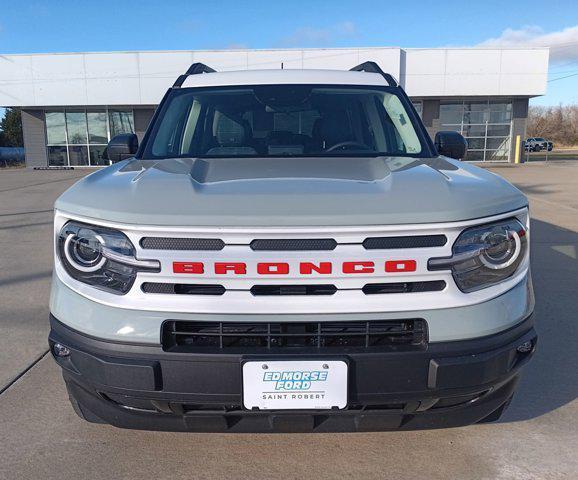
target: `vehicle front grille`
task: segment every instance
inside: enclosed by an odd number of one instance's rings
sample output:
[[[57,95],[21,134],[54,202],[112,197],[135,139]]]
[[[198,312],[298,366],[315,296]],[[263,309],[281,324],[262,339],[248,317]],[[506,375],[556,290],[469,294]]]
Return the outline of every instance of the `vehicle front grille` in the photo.
[[[148,237],[141,238],[140,244],[143,249],[184,251],[214,251],[223,250],[226,245],[239,245],[235,243],[226,243],[223,239],[215,238],[163,237]],[[346,243],[350,245],[360,244],[367,250],[425,248],[445,246],[448,238],[444,235],[415,235],[413,236],[368,237],[358,243]],[[330,238],[299,238],[297,239],[255,239],[250,242],[249,247],[254,251],[332,251],[340,244],[337,240]]]
[[[356,321],[348,322],[303,322],[295,323],[273,322],[202,322],[171,320],[163,322],[162,331],[162,346],[165,351],[201,352],[206,351],[223,350],[255,353],[281,351],[289,353],[305,349],[319,351],[334,351],[353,349],[381,350],[411,348],[415,349],[424,348],[427,342],[427,325],[424,319],[403,319],[397,320]]]
[[[333,295],[340,290],[335,285],[329,284],[281,284],[277,285],[259,284],[251,287],[248,291],[254,296],[299,296],[322,295]],[[194,295],[223,295],[228,291],[223,285],[215,284],[197,284],[175,283],[146,282],[140,287],[144,293],[155,294]],[[350,290],[361,290],[365,295],[383,294],[416,293],[442,291],[446,286],[446,281],[441,280],[437,281],[409,282],[372,283],[364,285],[361,289],[347,289]],[[248,290],[235,290],[239,292]]]

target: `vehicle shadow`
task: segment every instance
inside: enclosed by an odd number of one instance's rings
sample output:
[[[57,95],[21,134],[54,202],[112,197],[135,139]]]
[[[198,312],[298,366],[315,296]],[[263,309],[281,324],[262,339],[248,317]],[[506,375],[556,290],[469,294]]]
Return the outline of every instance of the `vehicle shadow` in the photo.
[[[578,262],[577,258],[578,246],[578,233],[538,220],[532,220],[531,228],[532,242],[532,272],[536,302],[534,318],[537,332],[539,337],[537,351],[533,359],[523,371],[519,388],[510,407],[502,417],[501,422],[523,421],[543,415],[571,402],[578,397]]]

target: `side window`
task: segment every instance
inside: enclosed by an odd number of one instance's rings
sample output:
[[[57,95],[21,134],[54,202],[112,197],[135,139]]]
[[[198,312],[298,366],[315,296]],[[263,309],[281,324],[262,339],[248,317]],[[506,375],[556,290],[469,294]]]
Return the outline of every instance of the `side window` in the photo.
[[[190,106],[189,99],[183,95],[173,99],[171,103],[171,108],[167,109],[165,114],[156,134],[154,142],[152,146],[152,154],[156,156],[173,156],[179,154],[184,124],[188,117],[187,113]]]
[[[181,143],[180,152],[182,154],[192,153],[192,149],[193,141],[196,135],[198,128],[198,122],[201,111],[201,105],[199,101],[195,99],[192,104],[184,127],[183,138]]]
[[[379,151],[385,151],[391,154],[406,153],[406,148],[402,139],[391,117],[391,115],[385,108],[385,102],[378,98],[374,98],[376,109],[380,117],[379,125],[381,125],[385,144],[385,148],[380,148]]]
[[[404,107],[397,95],[385,94],[383,98],[383,105],[391,121],[395,127],[396,138],[398,139],[399,150],[406,153],[416,154],[421,152],[421,143]]]

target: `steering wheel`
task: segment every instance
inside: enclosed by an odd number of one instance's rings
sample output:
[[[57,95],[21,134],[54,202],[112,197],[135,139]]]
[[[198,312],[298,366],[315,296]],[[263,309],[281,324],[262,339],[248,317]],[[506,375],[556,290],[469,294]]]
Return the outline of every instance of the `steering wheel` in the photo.
[[[343,147],[358,147],[364,150],[369,150],[372,148],[368,146],[359,142],[353,141],[344,141],[336,144],[324,150],[326,152],[331,152],[338,149],[346,149]]]

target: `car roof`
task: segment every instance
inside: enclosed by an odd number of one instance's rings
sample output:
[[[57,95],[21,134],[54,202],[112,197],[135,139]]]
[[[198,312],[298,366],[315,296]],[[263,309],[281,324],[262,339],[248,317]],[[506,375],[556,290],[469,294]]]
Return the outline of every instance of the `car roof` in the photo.
[[[382,74],[356,71],[297,69],[277,69],[275,70],[250,70],[208,73],[189,75],[183,83],[181,88],[194,87],[226,86],[253,85],[298,84],[358,85],[362,86],[388,86],[387,82]]]

